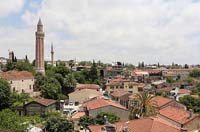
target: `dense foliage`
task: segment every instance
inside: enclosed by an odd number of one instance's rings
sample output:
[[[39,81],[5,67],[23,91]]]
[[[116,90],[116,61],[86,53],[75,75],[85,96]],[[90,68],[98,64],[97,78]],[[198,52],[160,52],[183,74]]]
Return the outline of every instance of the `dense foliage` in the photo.
[[[152,98],[155,97],[151,95],[146,92],[141,92],[143,93],[137,93],[135,97],[136,97],[135,99],[135,103],[130,106],[130,119],[138,118],[142,117],[146,117],[156,115],[158,111],[157,111],[158,109],[156,103],[152,101]]]
[[[28,94],[24,93],[22,93],[12,92],[11,95],[11,101],[12,105],[10,106],[14,107],[18,107],[22,106],[26,103],[31,102],[33,100]]]
[[[6,70],[8,71],[12,70],[23,71],[28,71],[34,73],[34,68],[32,64],[30,63],[28,62],[30,61],[18,61],[14,62],[10,62],[6,64]]]
[[[89,125],[93,125],[97,124],[102,125],[106,123],[107,120],[109,123],[114,123],[119,121],[121,119],[113,113],[107,112],[100,112],[102,113],[98,113],[96,117],[94,118],[90,116],[84,116],[79,119],[79,125],[85,127],[83,128],[87,128]],[[106,120],[105,118],[106,116]]]
[[[90,116],[84,116],[80,118],[79,121],[79,125],[84,127],[85,128],[86,128],[90,125],[94,125],[95,123],[95,119]]]
[[[169,83],[174,83],[176,81],[171,77],[167,77],[166,81]]]
[[[200,113],[200,98],[195,98],[189,95],[185,95],[187,96],[181,97],[179,101],[183,104],[189,109],[193,109],[194,111],[195,112]]]
[[[10,96],[11,98],[10,86],[8,82],[7,81],[0,78],[0,110],[7,108],[11,105],[11,103]]]
[[[101,125],[105,124],[106,119],[104,118],[106,117],[108,122],[110,123],[114,123],[119,121],[121,119],[113,113],[106,112],[102,112],[98,114],[97,114],[96,118],[94,119],[96,119],[96,123]]]
[[[97,67],[97,63],[96,65],[95,61],[93,61],[92,65],[90,70],[83,70],[78,72],[74,72],[73,74],[78,83],[87,84],[92,84],[92,83],[100,85],[101,84],[99,72]]]
[[[6,109],[4,111],[3,109],[0,113],[0,128],[7,129],[22,130],[26,128],[26,124],[23,124],[24,120],[24,119],[14,112],[10,111],[12,110]]]
[[[194,70],[189,74],[191,77],[195,77],[196,78],[200,77],[200,70],[196,69]]]
[[[59,99],[59,95],[61,94],[61,87],[59,83],[56,79],[52,78],[48,78],[45,83],[41,86],[41,93],[44,98],[55,99]]]
[[[46,131],[49,132],[72,132],[74,131],[74,127],[73,123],[68,120],[64,118],[60,118],[52,117],[48,119],[46,123]]]
[[[200,84],[198,84],[192,89],[192,93],[195,94],[200,95]]]

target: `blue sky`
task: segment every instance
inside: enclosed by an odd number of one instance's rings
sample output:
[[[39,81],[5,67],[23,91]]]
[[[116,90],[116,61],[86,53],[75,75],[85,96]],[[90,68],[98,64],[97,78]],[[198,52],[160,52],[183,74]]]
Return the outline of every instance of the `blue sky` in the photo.
[[[196,64],[200,63],[200,55],[199,51],[200,47],[200,0],[91,0],[8,0],[0,0],[0,56],[8,57],[8,50],[13,50],[18,58],[22,58],[27,54],[31,60],[34,59],[35,53],[35,32],[38,19],[41,18],[44,25],[45,37],[45,58],[46,60],[50,59],[50,46],[53,42],[55,50],[55,59],[67,60],[76,58],[79,60],[101,60],[105,62],[123,61],[135,64],[139,61],[143,61],[149,63],[171,64],[172,62],[184,64],[187,63],[192,64]]]

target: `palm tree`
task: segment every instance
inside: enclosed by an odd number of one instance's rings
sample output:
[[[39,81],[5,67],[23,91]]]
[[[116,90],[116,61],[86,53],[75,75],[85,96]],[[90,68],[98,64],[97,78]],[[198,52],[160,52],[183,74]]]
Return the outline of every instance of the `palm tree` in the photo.
[[[153,96],[151,95],[146,92],[140,92],[142,93],[138,93],[135,95],[134,104],[133,103],[131,107],[130,105],[130,119],[138,118],[143,117],[153,116],[157,114],[158,110],[157,104],[151,99],[155,96]]]

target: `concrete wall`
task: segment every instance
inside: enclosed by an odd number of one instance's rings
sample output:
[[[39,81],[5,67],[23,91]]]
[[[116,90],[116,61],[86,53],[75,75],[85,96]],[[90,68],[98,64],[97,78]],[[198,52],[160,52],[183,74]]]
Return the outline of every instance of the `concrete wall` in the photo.
[[[172,106],[180,109],[186,110],[186,106],[185,106],[182,104],[176,101],[173,101],[161,107],[160,109],[162,109],[168,106]]]
[[[56,110],[56,106],[57,105],[53,104],[47,107],[44,106],[35,102],[31,102],[33,103],[30,103],[26,105],[25,106],[24,108],[26,116],[27,115],[33,115],[37,114],[38,115],[45,114],[49,111],[54,110]]]
[[[200,118],[198,117],[193,120],[189,122],[184,125],[183,126],[183,127],[188,129],[188,132],[194,132],[195,130],[199,130],[200,128]]]
[[[19,93],[23,93],[21,92],[24,91],[24,93],[30,93],[28,94],[33,93],[33,91],[34,79],[21,79],[19,80],[10,80],[9,82],[11,86],[11,91],[15,91]]]
[[[114,91],[119,90],[117,89],[122,89],[122,90],[135,94],[133,93],[138,93],[138,84],[133,84],[130,82],[123,82],[123,85],[114,85],[110,86],[112,85],[107,85],[106,88],[106,92],[109,94],[113,92]]]
[[[127,110],[122,109],[112,106],[105,106],[107,107],[102,107],[97,109],[91,110],[89,110],[89,116],[95,117],[98,113],[103,112],[109,112],[113,113],[117,116],[120,117],[121,121],[127,121],[129,118],[129,111]]]
[[[95,97],[96,97],[100,96],[97,94],[86,92],[75,92],[71,93],[67,96],[69,96],[69,102],[74,102],[72,103],[79,102],[81,105],[83,102]]]

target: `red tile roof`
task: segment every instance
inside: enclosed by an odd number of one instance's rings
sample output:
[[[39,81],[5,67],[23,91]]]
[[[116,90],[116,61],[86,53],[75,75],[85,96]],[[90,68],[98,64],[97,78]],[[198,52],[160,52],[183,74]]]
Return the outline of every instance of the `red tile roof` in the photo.
[[[177,75],[173,72],[168,72],[163,76],[168,77],[175,77]]]
[[[163,87],[165,88],[160,88],[155,91],[159,92],[169,92],[175,88],[169,87]]]
[[[96,89],[96,90],[100,89],[100,86],[95,84],[78,84],[76,87],[76,89]]]
[[[34,77],[31,72],[23,71],[10,71],[6,72],[2,72],[0,73],[0,77],[1,77],[7,80],[13,80],[28,79],[34,79]]]
[[[75,113],[74,116],[73,114],[71,118],[74,119],[79,119],[81,117],[85,116],[87,114],[84,112],[77,112],[79,113]]]
[[[116,97],[120,97],[124,95],[128,95],[126,96],[130,95],[130,93],[125,91],[122,89],[121,90],[117,90],[112,93],[111,92],[111,96]]]
[[[33,100],[35,101],[33,102],[36,102],[42,105],[47,106],[51,105],[57,102],[56,101],[56,100],[51,99],[37,98]]]
[[[190,94],[192,92],[190,90],[184,89],[179,89],[179,94]]]
[[[86,106],[88,110],[90,110],[97,109],[102,107],[111,106],[126,110],[127,110],[127,109],[119,104],[115,103],[115,102],[103,99],[93,99],[95,100],[91,100],[83,104],[83,106]]]
[[[156,103],[156,104],[159,108],[173,101],[173,99],[166,98],[161,96],[156,96],[151,100]]]
[[[101,92],[94,89],[79,89],[81,90],[77,90],[69,94],[80,93],[91,93],[96,94],[100,96],[103,94]]]
[[[161,115],[170,119],[176,122],[181,124],[185,124],[190,121],[197,117],[199,115],[195,114],[192,114],[192,117],[188,117],[190,116],[190,112],[185,110],[176,108],[171,106],[168,106],[164,108],[159,111],[160,115]]]
[[[141,119],[133,120],[126,122],[121,122],[114,124],[116,131],[117,132],[122,132],[122,128],[126,126],[127,127],[128,127],[129,132],[180,132],[180,128],[177,127],[165,121],[164,120],[157,117],[153,117],[155,118],[145,118]],[[101,125],[92,125],[88,127],[91,131],[92,132],[101,132],[101,128],[105,126]]]

